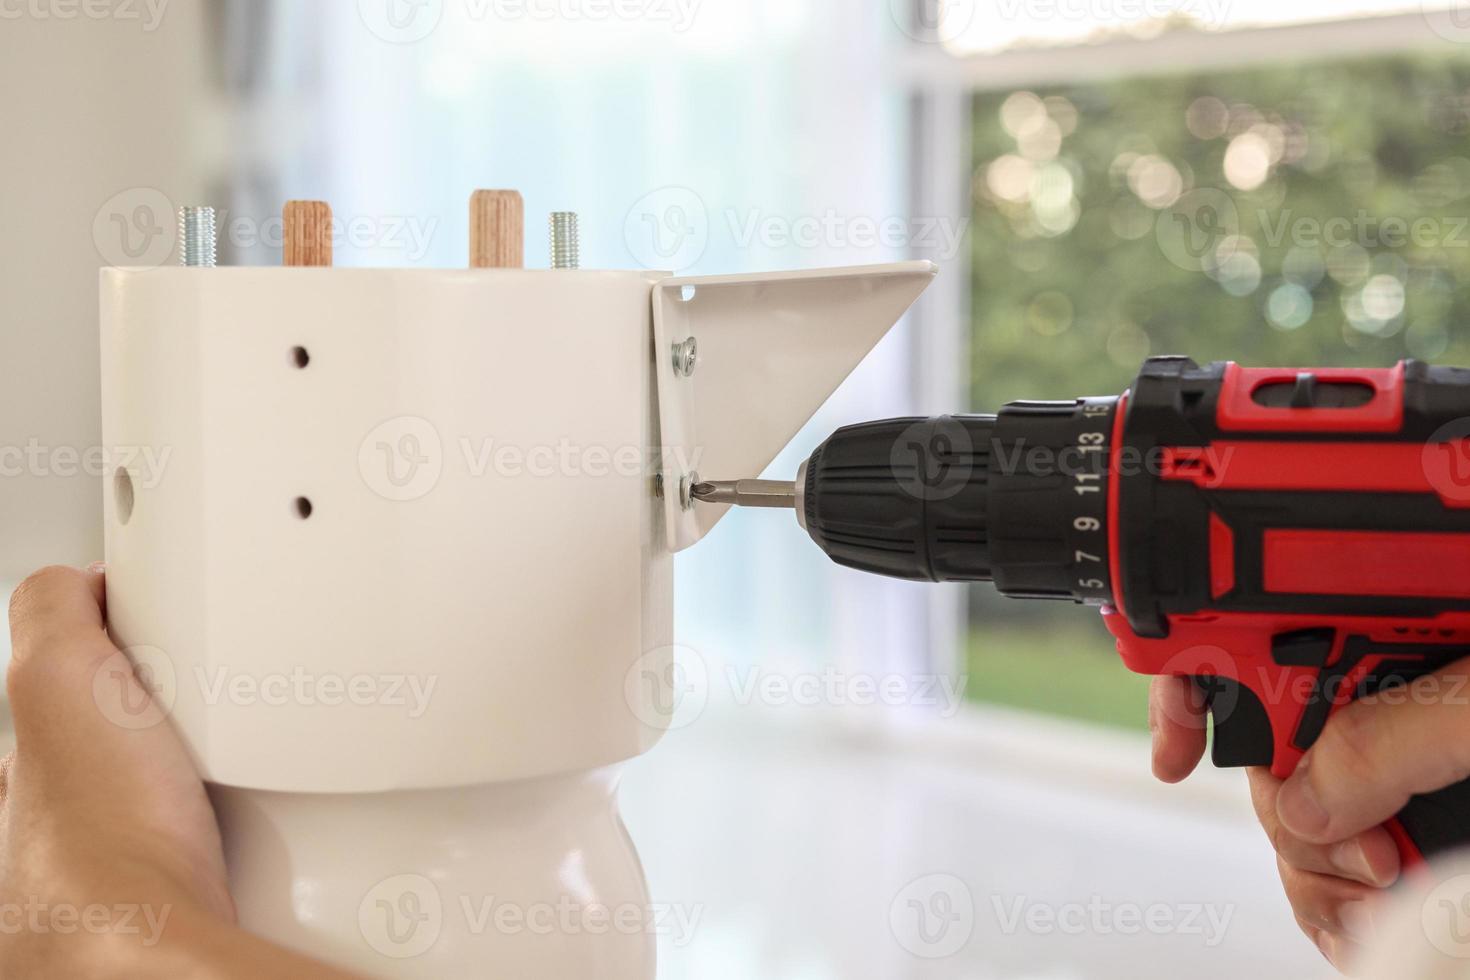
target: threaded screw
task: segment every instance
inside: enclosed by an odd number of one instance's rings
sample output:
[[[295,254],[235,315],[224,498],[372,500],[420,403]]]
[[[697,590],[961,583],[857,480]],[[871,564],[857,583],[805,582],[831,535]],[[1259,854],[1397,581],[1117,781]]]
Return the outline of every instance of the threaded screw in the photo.
[[[693,374],[697,363],[698,351],[696,338],[690,337],[680,343],[672,345],[672,353],[675,376],[688,377]]]
[[[216,267],[216,231],[215,212],[212,207],[189,206],[180,208],[178,214],[178,230],[180,246],[180,265],[190,267]]]
[[[553,212],[550,217],[551,239],[551,256],[553,269],[578,269],[580,264],[579,228],[578,215],[574,212]]]

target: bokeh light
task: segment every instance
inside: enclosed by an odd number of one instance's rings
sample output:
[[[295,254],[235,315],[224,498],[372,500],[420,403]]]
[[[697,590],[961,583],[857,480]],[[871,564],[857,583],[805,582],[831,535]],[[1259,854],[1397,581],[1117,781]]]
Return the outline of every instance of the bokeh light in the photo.
[[[1267,302],[1266,315],[1272,326],[1288,331],[1300,328],[1310,320],[1314,309],[1314,303],[1311,293],[1301,285],[1288,282],[1279,286],[1272,291]]]
[[[1124,389],[1144,357],[1165,352],[1263,365],[1388,365],[1407,355],[1447,363],[1470,362],[1470,337],[1458,328],[1470,312],[1470,226],[1470,143],[1470,58],[1415,54],[1305,65],[1282,63],[1224,73],[1145,78],[982,94],[975,101],[974,336],[975,408],[988,411],[1010,398],[1060,397]]]
[[[1233,138],[1225,154],[1224,167],[1226,179],[1234,186],[1242,190],[1253,190],[1263,185],[1269,176],[1272,163],[1271,146],[1265,136],[1253,129]]]

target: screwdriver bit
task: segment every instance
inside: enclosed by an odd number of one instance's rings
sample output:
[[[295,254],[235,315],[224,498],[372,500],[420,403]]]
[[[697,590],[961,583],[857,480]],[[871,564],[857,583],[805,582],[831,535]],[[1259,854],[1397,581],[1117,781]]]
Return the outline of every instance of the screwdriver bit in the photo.
[[[796,487],[794,482],[746,479],[733,481],[704,481],[695,484],[690,493],[701,502],[761,508],[796,508]]]

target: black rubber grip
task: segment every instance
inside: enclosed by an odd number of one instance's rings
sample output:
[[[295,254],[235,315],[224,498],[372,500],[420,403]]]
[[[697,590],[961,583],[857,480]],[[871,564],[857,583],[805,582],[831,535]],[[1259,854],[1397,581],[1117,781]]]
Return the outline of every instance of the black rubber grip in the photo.
[[[1426,858],[1470,845],[1470,779],[1429,794],[1413,797],[1397,817],[1410,839]]]
[[[991,578],[989,523],[989,474],[994,416],[964,416],[927,419],[903,418],[847,427],[836,432],[808,459],[803,496],[807,531],[815,541],[837,564],[902,579],[933,581],[985,581]]]

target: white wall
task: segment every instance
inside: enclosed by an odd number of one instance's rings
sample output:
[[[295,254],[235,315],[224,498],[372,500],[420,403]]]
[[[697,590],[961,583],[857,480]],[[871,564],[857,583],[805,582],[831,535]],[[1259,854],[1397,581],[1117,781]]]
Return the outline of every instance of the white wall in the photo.
[[[200,143],[212,129],[199,125],[210,100],[206,22],[200,3],[175,0],[156,21],[145,3],[92,7],[109,15],[96,20],[82,13],[80,5],[40,5],[44,18],[15,3],[0,8],[0,239],[0,581],[12,581],[39,565],[55,562],[81,563],[101,558],[101,480],[82,474],[78,454],[100,446],[97,269],[110,258],[120,261],[117,218],[130,222],[137,208],[157,198],[143,189],[154,188],[171,200],[194,200],[203,194],[208,161],[216,149]],[[157,212],[156,219],[171,241],[173,216]]]

